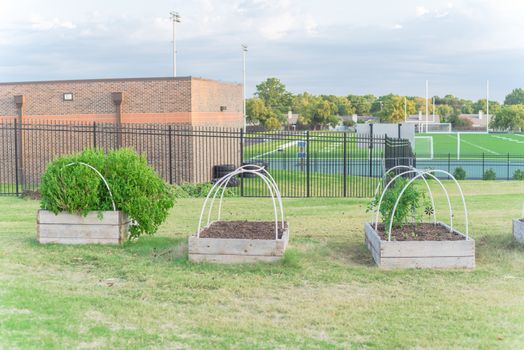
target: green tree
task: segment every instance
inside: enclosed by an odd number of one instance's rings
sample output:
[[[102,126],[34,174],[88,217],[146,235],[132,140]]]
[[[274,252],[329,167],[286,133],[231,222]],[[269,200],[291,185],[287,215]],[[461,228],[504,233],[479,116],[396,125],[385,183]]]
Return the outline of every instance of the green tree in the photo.
[[[505,98],[504,104],[509,105],[515,105],[519,104],[524,105],[524,89],[520,88],[515,88],[517,89],[512,90]]]
[[[351,102],[348,98],[343,96],[327,95],[322,95],[321,98],[334,104],[335,108],[336,109],[335,114],[339,116],[344,116],[351,115],[356,112],[355,111],[354,107],[353,107]]]
[[[286,86],[278,79],[273,77],[270,77],[256,86],[256,90],[255,95],[264,101],[265,105],[270,109],[277,115],[282,115],[287,113],[291,109],[292,103],[292,94],[286,90]]]
[[[445,120],[451,116],[454,112],[453,108],[446,104],[444,104],[436,106],[436,114],[438,114],[441,118],[442,121]]]
[[[382,96],[381,99],[383,103],[383,108],[378,114],[382,122],[388,122],[392,123],[405,121],[404,97],[390,94],[386,96]]]
[[[368,115],[371,113],[371,108],[373,104],[377,98],[373,95],[368,94],[368,95],[361,96],[353,95],[348,95],[348,99],[351,103],[351,104],[354,109],[354,113],[361,116]]]
[[[491,120],[490,127],[497,130],[512,131],[521,131],[524,127],[524,105],[503,105],[500,110]]]
[[[257,97],[247,99],[246,108],[246,112],[248,121],[253,122],[257,122],[261,125],[265,126],[269,129],[273,130],[277,129],[281,127],[281,122],[276,114],[270,109],[266,106],[263,100]]]
[[[312,125],[315,129],[324,127],[328,125],[335,126],[339,123],[340,119],[335,116],[336,108],[335,104],[331,102],[325,100],[321,100],[316,102],[316,103],[312,109],[312,113],[311,120]]]

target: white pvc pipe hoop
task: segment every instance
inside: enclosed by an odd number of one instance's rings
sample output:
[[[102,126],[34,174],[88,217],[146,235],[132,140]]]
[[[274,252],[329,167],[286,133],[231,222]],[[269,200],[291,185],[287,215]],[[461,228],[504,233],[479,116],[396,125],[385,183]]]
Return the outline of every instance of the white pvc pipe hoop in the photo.
[[[222,190],[219,204],[217,221],[220,220],[224,193],[231,178],[242,173],[253,173],[259,176],[258,173],[262,174],[262,179],[268,187],[270,192],[274,207],[276,209],[275,195],[279,204],[282,223],[282,227],[284,227],[284,215],[281,196],[279,189],[274,179],[264,168],[254,164],[248,164],[240,167],[232,173],[228,174],[219,180],[220,183],[213,196],[208,213],[207,227],[209,226],[211,218],[212,209],[214,205],[214,202],[219,191]]]
[[[116,207],[111,190],[108,183],[103,175],[94,167],[86,163],[80,162],[74,162],[66,165],[65,167],[69,167],[75,165],[80,165],[85,166],[93,170],[101,178],[107,189],[112,203],[113,211],[116,211]]]
[[[265,183],[269,190],[273,205],[275,221],[275,239],[278,240],[278,232],[279,212],[280,214],[281,227],[283,230],[285,226],[284,219],[284,213],[281,194],[277,184],[273,177],[262,167],[254,164],[248,164],[238,168],[232,172],[219,179],[213,186],[209,192],[203,204],[199,220],[197,232],[197,237],[200,237],[200,233],[202,230],[202,223],[204,215],[209,202],[207,221],[205,228],[209,226],[211,222],[211,215],[215,200],[219,192],[221,192],[217,220],[220,220],[224,193],[230,180],[235,176],[246,173],[254,174],[260,178]],[[279,210],[277,210],[277,202],[278,204]]]
[[[419,173],[404,186],[398,197],[394,207],[392,213],[391,217],[393,218],[396,212],[396,210],[402,196],[407,188],[417,179],[426,175],[431,176],[436,179],[436,177],[431,173],[439,173],[444,174],[448,176],[453,180],[457,187],[461,196],[462,201],[464,209],[465,221],[465,234],[466,240],[469,240],[469,234],[468,213],[464,195],[460,185],[453,175],[448,172],[443,170],[436,169],[434,170],[430,170],[422,171]],[[391,239],[391,233],[393,221],[392,219],[389,224],[388,235],[388,241],[392,240]],[[450,212],[452,210],[450,200],[448,194],[446,190],[446,196],[448,200],[448,204],[450,208]]]
[[[375,218],[372,222],[374,225],[375,232],[377,230],[380,210],[384,196],[389,187],[400,177],[408,174],[427,175],[437,181],[445,194],[447,199],[449,211],[450,223],[450,230],[454,229],[453,228],[453,215],[451,203],[446,187],[443,184],[438,178],[431,174],[426,174],[426,172],[415,168],[413,170],[409,170],[401,173],[392,178],[387,184],[384,188],[381,194],[375,214]],[[434,202],[432,204],[434,207]],[[383,224],[386,225],[386,223]]]
[[[398,165],[392,168],[391,168],[384,173],[382,177],[382,183],[379,183],[376,188],[373,197],[376,201],[381,186],[384,186],[387,178],[387,175],[393,171],[400,169],[419,170],[412,166],[402,165]],[[425,177],[421,177],[424,181],[430,197],[433,210],[433,223],[436,224],[436,209],[433,194],[429,185]],[[374,202],[372,209],[371,217],[372,215],[371,222],[373,225],[374,221],[375,215],[378,211],[378,208]]]

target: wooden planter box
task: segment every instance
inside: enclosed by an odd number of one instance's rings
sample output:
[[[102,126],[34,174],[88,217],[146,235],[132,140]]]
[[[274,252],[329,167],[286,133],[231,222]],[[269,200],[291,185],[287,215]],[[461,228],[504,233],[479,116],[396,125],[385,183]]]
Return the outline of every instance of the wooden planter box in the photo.
[[[282,239],[273,239],[269,240],[261,239],[239,239],[217,238],[198,238],[196,234],[189,237],[188,250],[189,260],[193,262],[233,263],[273,262],[281,259],[287,246],[289,239],[289,225],[287,229],[282,235]]]
[[[519,243],[524,244],[524,222],[519,219],[513,219],[513,233],[515,238]]]
[[[118,211],[104,211],[102,220],[98,218],[98,212],[91,212],[85,217],[78,215],[66,213],[60,213],[56,215],[52,212],[45,210],[39,210],[37,216],[37,240],[41,243],[76,244],[119,244],[125,241],[127,237],[129,221],[125,213]]]
[[[381,240],[374,228],[370,223],[365,223],[365,241],[368,248],[371,252],[374,260],[379,267],[386,268],[469,268],[471,269],[475,267],[475,241],[470,238],[467,240],[445,241],[389,241]],[[439,222],[437,223],[443,226],[449,228],[446,224]],[[453,230],[453,232],[463,236],[460,232]]]

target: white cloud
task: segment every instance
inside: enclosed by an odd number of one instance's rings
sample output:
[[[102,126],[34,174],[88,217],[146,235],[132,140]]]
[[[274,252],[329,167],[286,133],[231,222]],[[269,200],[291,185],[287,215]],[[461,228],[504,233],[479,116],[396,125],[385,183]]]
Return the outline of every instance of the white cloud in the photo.
[[[35,16],[30,19],[32,29],[44,31],[48,30],[57,29],[75,29],[76,25],[72,21],[66,20],[62,20],[56,17],[51,19],[44,19],[38,16]]]
[[[423,16],[429,13],[430,12],[426,7],[422,6],[417,6],[415,10],[416,15],[420,17],[421,16]]]

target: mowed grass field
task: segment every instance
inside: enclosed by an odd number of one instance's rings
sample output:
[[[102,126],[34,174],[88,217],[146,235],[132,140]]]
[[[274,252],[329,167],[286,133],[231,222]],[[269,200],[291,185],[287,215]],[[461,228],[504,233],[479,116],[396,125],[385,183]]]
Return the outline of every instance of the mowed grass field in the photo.
[[[466,159],[472,157],[478,158],[483,152],[487,158],[491,157],[494,158],[506,156],[509,154],[513,156],[524,156],[524,134],[476,134],[460,133],[460,147],[461,159]],[[430,154],[430,142],[428,137],[431,137],[433,141],[433,153],[435,158],[446,158],[449,153],[452,158],[457,158],[458,136],[454,133],[450,134],[438,133],[429,133],[427,134],[417,134],[415,142],[415,151],[418,158],[428,158]]]
[[[195,231],[202,199],[180,199],[156,236],[144,238],[121,247],[40,245],[35,241],[35,218],[38,202],[13,198],[0,198],[0,349],[53,349],[57,348],[160,349],[524,349],[524,248],[514,241],[511,231],[511,219],[519,216],[524,194],[523,182],[486,182],[464,181],[463,186],[470,214],[471,234],[476,241],[476,270],[381,270],[376,267],[363,242],[363,225],[370,216],[366,211],[367,199],[286,199],[284,203],[291,232],[290,245],[283,261],[274,264],[238,265],[227,266],[189,263],[187,259],[187,237]],[[272,207],[269,199],[227,198],[222,215],[224,219],[271,219]],[[437,202],[439,217],[447,221],[444,197],[439,195]],[[457,205],[454,222],[463,230],[463,215]],[[453,204],[461,204],[453,190]]]

